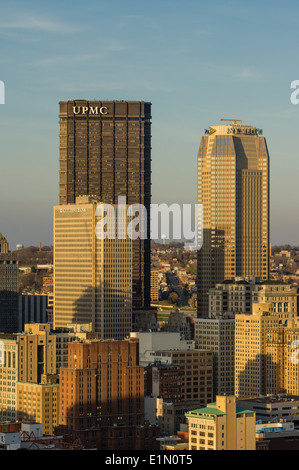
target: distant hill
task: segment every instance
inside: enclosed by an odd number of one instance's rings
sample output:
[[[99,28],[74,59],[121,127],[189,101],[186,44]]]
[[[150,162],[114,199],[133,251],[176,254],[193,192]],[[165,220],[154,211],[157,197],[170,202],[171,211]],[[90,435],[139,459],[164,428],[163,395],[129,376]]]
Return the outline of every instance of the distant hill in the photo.
[[[40,251],[39,247],[31,246],[20,250],[14,251],[18,256],[20,266],[35,266],[38,264],[53,264],[53,247],[43,246]]]
[[[151,244],[151,248],[158,249],[162,249],[166,250],[172,248],[179,249],[183,249],[184,247],[184,242],[172,242],[163,244],[163,243],[156,242],[152,241]]]

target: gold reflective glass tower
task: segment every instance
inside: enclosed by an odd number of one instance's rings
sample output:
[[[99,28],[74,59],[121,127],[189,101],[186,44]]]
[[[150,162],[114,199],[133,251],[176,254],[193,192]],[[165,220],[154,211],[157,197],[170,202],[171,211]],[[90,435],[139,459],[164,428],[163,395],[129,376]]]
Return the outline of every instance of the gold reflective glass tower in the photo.
[[[197,203],[203,205],[203,245],[198,254],[198,317],[208,317],[208,300],[207,291],[218,283],[240,276],[256,276],[264,280],[268,279],[269,261],[269,156],[266,141],[262,135],[262,131],[253,126],[243,125],[241,121],[232,121],[232,123],[211,127],[205,131],[206,135],[201,140],[197,160],[198,164],[197,181]]]

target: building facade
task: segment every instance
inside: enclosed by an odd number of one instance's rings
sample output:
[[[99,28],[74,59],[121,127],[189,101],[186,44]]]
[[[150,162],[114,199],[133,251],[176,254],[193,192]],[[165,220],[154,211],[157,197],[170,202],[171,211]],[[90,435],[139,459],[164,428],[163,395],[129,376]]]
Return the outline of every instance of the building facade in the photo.
[[[211,403],[205,408],[191,411],[186,415],[189,423],[189,450],[219,450],[242,451],[256,450],[256,434],[255,413],[249,410],[237,408],[236,403],[236,398],[233,396],[216,396],[216,403]]]
[[[198,177],[197,182],[197,203],[203,206],[203,244],[198,253],[198,317],[208,317],[208,299],[207,292],[218,283],[240,276],[258,276],[263,280],[268,279],[269,265],[269,156],[265,138],[261,136],[261,131],[253,126],[246,126],[236,120],[232,124],[209,127],[201,141],[197,158]]]
[[[265,395],[270,393],[277,394],[279,390],[279,376],[278,374],[280,361],[276,350],[267,355],[267,337],[269,330],[276,330],[279,326],[279,317],[273,314],[273,305],[270,303],[257,303],[253,305],[252,314],[240,314],[235,316],[235,395],[238,397],[256,397],[260,395]]]
[[[235,356],[235,320],[230,318],[210,319],[205,319],[199,318],[194,320],[194,333],[195,347],[198,349],[205,349],[213,351],[213,386],[214,400],[217,395],[234,395],[234,378]]]
[[[297,317],[297,288],[287,284],[277,281],[273,281],[269,280],[261,282],[259,278],[235,278],[235,279],[224,281],[208,291],[209,303],[209,317],[213,318],[230,315],[233,316],[240,313],[245,314],[251,312],[253,302],[271,302],[273,305],[273,310],[280,318],[282,324]]]
[[[139,365],[138,339],[126,339],[122,341],[108,340],[102,340],[87,342],[74,342],[69,345],[68,367],[60,369],[60,413],[58,435],[63,435],[65,439],[74,441],[78,436],[85,448],[92,447],[104,450],[131,450],[157,448],[154,438],[158,437],[158,429],[154,426],[145,426],[144,415],[144,368]]]
[[[110,213],[107,220],[114,223],[116,233],[114,238],[105,237],[101,226],[98,230],[98,224],[102,224],[103,216],[98,211],[104,206],[98,201],[86,196],[77,198],[77,204],[54,206],[54,328],[62,328],[74,323],[91,323],[93,332],[99,332],[99,338],[106,339],[110,338],[121,339],[129,335],[132,328],[132,241],[126,234],[125,238],[119,238],[118,213],[117,206],[110,206],[115,208],[115,216]]]
[[[19,297],[19,321],[18,332],[24,331],[25,324],[34,323],[47,323],[48,294],[26,293],[22,293]]]
[[[60,102],[59,118],[60,122],[59,188],[59,203],[64,205],[75,203],[76,197],[84,195],[92,195],[104,203],[117,204],[119,195],[125,197],[128,205],[141,204],[147,209],[147,240],[135,239],[133,245],[133,308],[149,307],[150,303],[150,211],[151,189],[151,103],[140,101],[97,101],[75,100],[76,101]]]
[[[18,315],[19,301],[18,293],[19,289],[18,281],[19,277],[19,268],[17,255],[13,253],[0,253],[0,332],[7,333],[17,333],[19,329]]]

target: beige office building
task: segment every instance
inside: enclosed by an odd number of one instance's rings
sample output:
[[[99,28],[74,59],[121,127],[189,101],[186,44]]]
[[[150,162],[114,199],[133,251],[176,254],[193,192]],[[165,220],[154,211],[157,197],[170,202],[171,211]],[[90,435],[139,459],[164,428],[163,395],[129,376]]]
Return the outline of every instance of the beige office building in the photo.
[[[256,450],[256,444],[255,413],[245,409],[237,408],[236,403],[236,398],[233,396],[216,396],[216,403],[211,403],[205,408],[191,411],[186,414],[189,426],[189,450],[228,450],[232,451],[251,450]]]
[[[13,421],[17,419],[19,409],[17,397],[17,388],[19,384],[30,386],[40,384],[44,375],[50,376],[56,373],[56,336],[50,332],[50,326],[46,324],[26,324],[24,333],[13,334],[0,334],[0,421],[8,420]]]
[[[269,355],[266,354],[267,335],[269,329],[277,329],[279,326],[279,317],[273,313],[273,305],[270,303],[257,303],[253,305],[252,314],[240,314],[235,316],[235,395],[238,397],[254,397],[270,393],[277,394],[279,389],[277,370],[279,365],[279,358],[273,354]]]
[[[266,342],[266,354],[268,358],[271,358],[272,363],[277,363],[276,372],[278,385],[279,385],[277,393],[286,393],[292,395],[299,395],[299,321],[297,317],[296,319],[288,321],[286,325],[271,329],[267,331]]]
[[[265,138],[261,136],[261,131],[253,126],[243,125],[241,121],[234,121],[230,124],[210,127],[201,141],[197,159],[198,164],[197,173],[197,203],[203,205],[203,247],[199,250],[198,263],[198,317],[208,317],[208,299],[207,292],[218,283],[240,276],[258,276],[263,280],[268,279],[269,263],[269,156]]]
[[[209,303],[209,318],[219,318],[222,316],[233,316],[240,313],[251,313],[253,303],[260,302],[264,303],[271,302],[273,305],[273,310],[279,317],[282,324],[297,317],[297,288],[279,281],[273,281],[269,280],[261,282],[256,278],[235,278],[235,279],[224,281],[208,291]]]
[[[60,205],[54,207],[54,328],[64,327],[72,323],[91,323],[93,332],[99,332],[99,338],[104,339],[112,338],[120,340],[130,334],[132,321],[132,240],[126,234],[126,216],[118,218],[118,211],[117,206],[109,206],[115,211],[109,210],[107,214],[103,211],[105,207],[99,201],[87,196],[77,197],[75,204]],[[110,227],[113,232],[105,237],[103,232]]]
[[[0,422],[7,421],[13,421],[17,419],[16,398],[16,385],[18,374],[18,334],[9,334],[1,333],[0,336]]]
[[[53,435],[55,427],[59,425],[59,413],[58,409],[59,403],[59,389],[58,376],[48,376],[44,375],[42,379],[42,383],[37,384],[33,383],[27,383],[17,382],[17,416],[19,421],[30,423],[43,423],[43,435]]]

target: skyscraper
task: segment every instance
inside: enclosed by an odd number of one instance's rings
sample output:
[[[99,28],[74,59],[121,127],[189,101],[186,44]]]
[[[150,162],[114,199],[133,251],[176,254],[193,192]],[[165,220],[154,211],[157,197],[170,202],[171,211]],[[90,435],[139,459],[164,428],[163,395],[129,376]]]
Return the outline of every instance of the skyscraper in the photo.
[[[117,204],[119,196],[125,196],[127,204],[143,204],[147,210],[147,240],[135,239],[133,245],[133,308],[149,307],[150,303],[150,211],[151,189],[151,103],[139,101],[97,101],[75,100],[60,103],[60,146],[59,169],[59,204],[75,203],[77,196],[90,195],[97,197],[102,203]]]
[[[198,254],[198,317],[208,317],[208,300],[207,291],[218,283],[240,276],[257,276],[264,280],[268,279],[269,261],[269,156],[265,138],[261,135],[262,131],[253,126],[242,125],[241,121],[233,121],[232,124],[209,127],[201,141],[198,153],[197,192],[197,202],[203,206],[203,245]]]
[[[115,224],[115,239],[106,238],[100,239],[97,232],[97,225],[103,218],[97,212],[97,208],[103,204],[98,201],[86,196],[76,198],[77,203],[54,206],[54,328],[60,328],[75,323],[91,323],[93,331],[98,332],[101,339],[115,338],[121,340],[130,333],[132,322],[132,240],[128,237],[122,239],[118,236],[120,228],[118,224],[118,206],[115,206],[115,217],[111,214],[111,219]]]
[[[18,291],[19,287],[18,282],[19,269],[18,258],[16,254],[8,251],[8,244],[5,238],[4,238],[0,232],[0,332],[7,333],[15,333],[19,331],[18,316],[18,301],[19,303]]]

